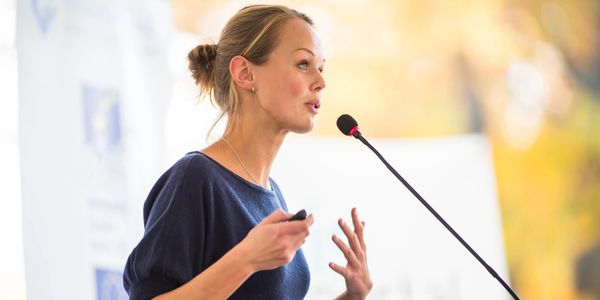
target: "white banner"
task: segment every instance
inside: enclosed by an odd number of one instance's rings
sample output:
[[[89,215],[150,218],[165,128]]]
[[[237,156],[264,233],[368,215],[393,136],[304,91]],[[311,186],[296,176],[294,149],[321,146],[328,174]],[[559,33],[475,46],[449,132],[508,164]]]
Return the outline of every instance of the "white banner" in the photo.
[[[151,185],[161,172],[164,148],[163,127],[164,111],[169,95],[167,59],[168,38],[172,27],[169,3],[165,1],[73,0],[23,0],[18,2],[17,35],[20,118],[19,122],[22,178],[23,221],[27,294],[29,299],[126,299],[121,278],[125,260],[142,231],[141,204]]]

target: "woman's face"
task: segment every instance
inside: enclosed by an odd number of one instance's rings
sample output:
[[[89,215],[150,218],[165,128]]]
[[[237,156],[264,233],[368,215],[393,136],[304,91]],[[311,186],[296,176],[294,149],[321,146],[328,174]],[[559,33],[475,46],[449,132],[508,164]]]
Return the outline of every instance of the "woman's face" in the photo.
[[[308,132],[313,128],[316,115],[321,104],[321,92],[325,87],[325,82],[322,75],[324,60],[318,38],[310,25],[300,19],[291,19],[286,22],[280,34],[278,44],[263,65],[254,66],[255,86],[259,106],[269,120],[274,122],[278,129],[300,133]]]

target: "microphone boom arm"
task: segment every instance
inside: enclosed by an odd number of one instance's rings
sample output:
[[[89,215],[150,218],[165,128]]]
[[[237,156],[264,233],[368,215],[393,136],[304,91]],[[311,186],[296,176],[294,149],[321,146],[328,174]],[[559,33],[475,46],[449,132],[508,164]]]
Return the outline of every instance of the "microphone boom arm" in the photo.
[[[481,263],[492,276],[497,279],[500,283],[515,300],[521,300],[512,289],[497,273],[493,268],[486,263],[484,259],[480,257],[476,251],[444,220],[428,203],[384,158],[362,135],[359,130],[356,130],[350,134],[358,139],[376,154],[377,156],[384,164],[403,184],[437,219],[476,259]]]

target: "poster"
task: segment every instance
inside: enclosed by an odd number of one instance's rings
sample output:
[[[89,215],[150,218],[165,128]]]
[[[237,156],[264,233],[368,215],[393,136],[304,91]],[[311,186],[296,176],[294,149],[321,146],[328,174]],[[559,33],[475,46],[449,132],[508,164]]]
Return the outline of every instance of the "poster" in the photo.
[[[164,110],[169,97],[169,81],[167,63],[167,48],[172,24],[169,3],[162,1],[126,1],[24,0],[18,2],[17,33],[19,92],[19,124],[23,201],[23,231],[27,295],[28,299],[127,299],[121,280],[124,263],[142,230],[140,203],[158,174],[164,158]]]

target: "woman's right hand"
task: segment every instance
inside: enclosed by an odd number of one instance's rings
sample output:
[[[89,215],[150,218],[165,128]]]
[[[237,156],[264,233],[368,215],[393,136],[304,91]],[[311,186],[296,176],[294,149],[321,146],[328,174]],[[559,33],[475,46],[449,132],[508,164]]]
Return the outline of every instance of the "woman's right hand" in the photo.
[[[309,235],[309,229],[314,220],[312,213],[304,220],[287,222],[288,219],[293,215],[278,209],[264,219],[252,229],[239,245],[245,254],[243,259],[247,261],[254,271],[268,270],[273,269],[291,262],[296,252],[304,242],[305,238]]]

